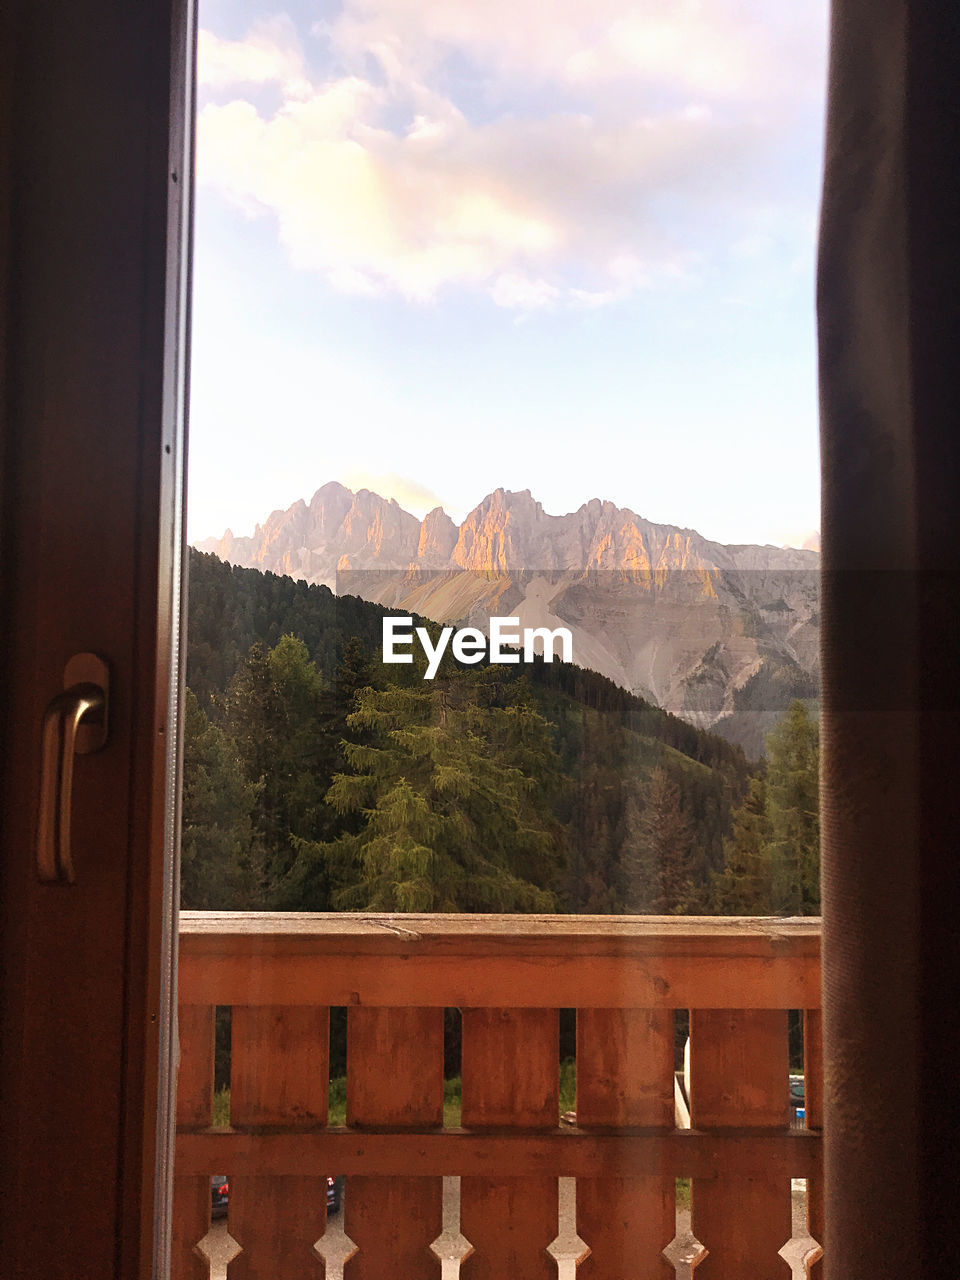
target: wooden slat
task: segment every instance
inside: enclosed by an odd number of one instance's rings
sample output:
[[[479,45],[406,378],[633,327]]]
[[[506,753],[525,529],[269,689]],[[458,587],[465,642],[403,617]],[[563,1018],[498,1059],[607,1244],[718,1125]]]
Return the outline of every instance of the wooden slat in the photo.
[[[250,1133],[181,1131],[178,1137],[178,1165],[186,1174],[210,1168],[241,1173],[314,1174],[329,1171],[392,1177],[406,1174],[479,1176],[506,1170],[521,1176],[567,1176],[581,1178],[658,1175],[687,1176],[713,1180],[728,1172],[733,1176],[753,1176],[766,1171],[777,1178],[808,1177],[822,1169],[822,1139],[812,1132],[735,1129],[708,1132],[647,1130],[616,1133],[585,1132],[575,1129],[538,1132],[490,1133],[453,1128],[440,1132],[384,1132],[331,1129],[304,1131],[277,1128]]]
[[[581,1128],[602,1127],[651,1126],[672,1130],[674,1121],[673,1070],[673,1013],[667,1010],[591,1010],[578,1010],[577,1039],[577,1120]],[[578,1273],[593,1280],[618,1280],[637,1267],[643,1275],[673,1274],[661,1251],[674,1236],[675,1197],[673,1177],[658,1177],[581,1179],[577,1183],[577,1229],[592,1251]]]
[[[331,1005],[473,1007],[642,1007],[646,1008],[727,1007],[733,990],[742,1008],[816,1008],[820,999],[819,921],[683,919],[585,917],[405,916],[401,925],[394,918],[318,915],[184,913],[181,936],[181,998],[197,1003],[327,1004]]]
[[[389,1127],[403,1128],[441,1126],[443,1122],[443,1009],[377,1008],[350,1008],[348,1012],[347,1073],[347,1124],[353,1127]]]
[[[577,1013],[577,1122],[580,1129],[646,1126],[672,1130],[674,1123],[674,1022],[672,1010],[610,1010],[588,1009]],[[630,1274],[646,1277],[673,1276],[673,1268],[661,1254],[675,1234],[675,1179],[669,1172],[645,1177],[612,1177],[577,1180],[577,1232],[592,1251],[577,1271],[582,1280],[622,1280]]]
[[[805,1125],[808,1130],[821,1133],[823,1128],[823,1061],[822,1012],[817,1010],[804,1010]],[[807,1176],[807,1225],[809,1233],[822,1246],[806,1258],[806,1273],[812,1280],[823,1276],[824,1204],[824,1187],[822,1171]]]
[[[206,1174],[192,1177],[174,1176],[173,1214],[171,1246],[171,1280],[209,1280],[210,1272],[209,1258],[198,1248],[198,1242],[206,1236],[211,1224],[211,1176]]]
[[[329,1009],[234,1006],[232,1016],[231,1049],[231,1124],[235,1127],[281,1124],[294,1131],[326,1123],[329,1087]],[[229,1280],[299,1280],[324,1274],[324,1263],[312,1247],[324,1231],[326,1218],[326,1176],[301,1172],[281,1176],[258,1170],[249,1174],[226,1168],[230,1178],[229,1229],[243,1250],[229,1266]]]
[[[696,1128],[720,1130],[744,1123],[781,1130],[789,1124],[789,1066],[787,1013],[777,1010],[695,1010],[691,1010],[691,1121]],[[739,1177],[723,1170],[717,1180],[693,1179],[692,1231],[709,1252],[697,1267],[697,1280],[743,1280],[747,1277],[789,1277],[790,1269],[778,1252],[792,1235],[790,1176]]]
[[[439,1008],[353,1008],[348,1009],[347,1072],[347,1122],[351,1127],[386,1126],[401,1128],[443,1125],[443,1010]],[[345,1192],[345,1230],[358,1249],[345,1266],[345,1280],[380,1280],[391,1275],[409,1280],[432,1280],[441,1274],[441,1262],[429,1247],[442,1232],[442,1176],[376,1177],[365,1174],[348,1176]],[[418,1173],[414,1165],[405,1172]]]
[[[588,1010],[577,1012],[577,1123],[580,1128],[674,1128],[674,1020],[672,1011],[654,1010]]]
[[[215,1016],[214,1007],[181,1005],[178,1012],[179,1065],[177,1079],[176,1115],[178,1125],[207,1126],[211,1124],[214,1082]],[[175,1153],[171,1256],[171,1280],[209,1280],[209,1261],[196,1247],[209,1230],[211,1218],[211,1175],[221,1171],[216,1169],[181,1172],[180,1146]]]
[[[559,1120],[559,1018],[556,1010],[527,1010],[466,1008],[462,1012],[462,1123],[465,1128],[556,1128]]]
[[[462,1123],[468,1129],[555,1129],[559,1119],[559,1019],[556,1009],[463,1008],[462,1015]],[[520,1176],[497,1177],[494,1169],[490,1176],[461,1178],[461,1231],[475,1251],[460,1264],[463,1280],[502,1280],[506,1277],[522,1277],[526,1280],[547,1280],[556,1274],[556,1264],[546,1250],[558,1234],[558,1186],[556,1173],[542,1177]]]

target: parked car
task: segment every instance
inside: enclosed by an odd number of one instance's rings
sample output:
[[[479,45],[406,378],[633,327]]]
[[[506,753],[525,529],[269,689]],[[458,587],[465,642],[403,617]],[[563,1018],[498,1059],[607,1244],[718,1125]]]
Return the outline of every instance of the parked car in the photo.
[[[227,1178],[221,1175],[216,1175],[211,1178],[212,1219],[217,1219],[226,1215],[228,1206],[229,1184]]]
[[[229,1200],[229,1181],[225,1175],[214,1175],[211,1179],[211,1213],[213,1219],[223,1218],[227,1213]],[[327,1213],[339,1213],[342,1204],[343,1188],[343,1176],[327,1176]]]
[[[804,1076],[799,1074],[790,1074],[789,1079],[789,1093],[791,1110],[795,1119],[801,1121],[805,1119],[805,1083]]]

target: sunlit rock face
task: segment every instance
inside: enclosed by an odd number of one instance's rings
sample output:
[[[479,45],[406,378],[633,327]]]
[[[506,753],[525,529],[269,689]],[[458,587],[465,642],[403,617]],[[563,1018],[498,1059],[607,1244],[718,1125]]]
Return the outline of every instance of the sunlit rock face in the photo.
[[[430,512],[421,523],[417,549],[417,562],[426,567],[444,568],[449,566],[452,554],[457,544],[459,533],[458,525],[438,506]]]
[[[814,550],[714,543],[689,530],[654,524],[628,510],[594,498],[566,515],[549,515],[529,492],[496,491],[486,496],[458,527],[440,507],[421,520],[377,494],[329,482],[309,500],[275,512],[248,537],[209,539],[198,547],[235,564],[293,576],[449,623],[483,625],[490,616],[518,615],[524,627],[567,625],[572,631],[574,660],[701,726],[713,726],[757,755],[769,728],[792,698],[818,696],[819,554]]]

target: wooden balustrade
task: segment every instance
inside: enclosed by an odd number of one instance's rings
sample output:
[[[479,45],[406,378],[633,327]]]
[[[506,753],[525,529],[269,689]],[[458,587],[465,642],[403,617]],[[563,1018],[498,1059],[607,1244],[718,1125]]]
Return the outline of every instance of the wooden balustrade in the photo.
[[[180,943],[180,1079],[175,1178],[175,1280],[208,1275],[196,1246],[209,1227],[211,1174],[230,1175],[229,1230],[243,1250],[229,1266],[229,1279],[301,1280],[324,1269],[313,1243],[324,1233],[325,1176],[346,1174],[345,1229],[358,1248],[345,1267],[345,1280],[440,1278],[440,1262],[429,1246],[441,1232],[442,1175],[461,1175],[461,1231],[473,1248],[460,1269],[465,1280],[547,1280],[558,1272],[547,1248],[558,1233],[557,1177],[577,1178],[577,1230],[589,1249],[577,1272],[586,1280],[641,1280],[673,1272],[661,1253],[674,1237],[676,1178],[692,1178],[693,1230],[706,1249],[696,1280],[765,1280],[790,1273],[777,1252],[791,1235],[791,1178],[808,1178],[810,1234],[822,1232],[821,1156],[820,935],[819,921],[710,918],[229,914],[189,912],[182,915]],[[212,1130],[214,1009],[233,1006],[231,1129]],[[443,1009],[462,1009],[462,1119],[460,1128],[443,1128]],[[329,1007],[347,1007],[347,1125],[327,1126]],[[558,1113],[558,1010],[577,1009],[577,1124],[560,1127]],[[806,1129],[789,1128],[787,1015],[787,1009],[805,1010]],[[690,1010],[692,1129],[674,1128],[674,1011]]]

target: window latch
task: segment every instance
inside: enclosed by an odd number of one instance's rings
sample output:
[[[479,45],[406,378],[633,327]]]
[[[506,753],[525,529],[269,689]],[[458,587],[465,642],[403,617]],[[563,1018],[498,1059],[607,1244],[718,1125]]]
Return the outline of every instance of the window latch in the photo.
[[[80,653],[69,660],[64,673],[64,691],[56,695],[47,706],[43,719],[39,816],[37,828],[37,869],[40,880],[46,883],[74,883],[75,877],[71,845],[71,818],[74,762],[75,756],[94,753],[106,744],[108,732],[109,671],[105,661],[93,653]]]

